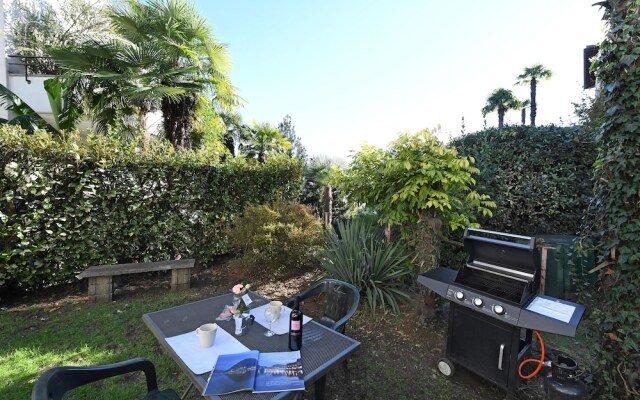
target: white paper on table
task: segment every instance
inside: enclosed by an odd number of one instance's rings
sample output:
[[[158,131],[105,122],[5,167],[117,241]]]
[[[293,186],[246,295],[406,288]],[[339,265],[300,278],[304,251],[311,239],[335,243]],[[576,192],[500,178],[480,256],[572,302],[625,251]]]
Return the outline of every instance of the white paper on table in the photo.
[[[560,302],[540,297],[536,297],[529,305],[526,309],[534,312],[568,323],[571,319],[576,308],[576,307]]]
[[[211,371],[216,362],[219,355],[238,353],[249,351],[250,350],[222,328],[218,327],[213,347],[206,348],[200,347],[199,338],[194,331],[171,337],[165,339],[169,345],[189,368],[193,373],[198,375]]]
[[[289,315],[292,310],[288,307],[282,305],[282,310],[279,319],[272,324],[272,331],[277,334],[281,335],[289,332]],[[255,321],[264,327],[269,329],[269,324],[266,319],[264,315],[265,310],[270,306],[267,304],[250,310],[252,316],[253,314]],[[303,325],[313,319],[303,314]]]

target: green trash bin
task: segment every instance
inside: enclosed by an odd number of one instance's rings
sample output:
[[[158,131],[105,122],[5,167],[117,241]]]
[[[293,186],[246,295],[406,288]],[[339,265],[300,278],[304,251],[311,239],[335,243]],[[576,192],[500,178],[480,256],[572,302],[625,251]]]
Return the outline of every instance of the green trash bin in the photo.
[[[577,292],[579,288],[577,283],[590,284],[595,280],[597,274],[589,274],[588,271],[595,267],[595,255],[592,251],[584,255],[578,253],[575,247],[578,240],[578,236],[564,235],[540,235],[539,238],[543,239],[545,248],[547,247],[546,273],[544,294],[561,299],[567,299],[572,294]]]

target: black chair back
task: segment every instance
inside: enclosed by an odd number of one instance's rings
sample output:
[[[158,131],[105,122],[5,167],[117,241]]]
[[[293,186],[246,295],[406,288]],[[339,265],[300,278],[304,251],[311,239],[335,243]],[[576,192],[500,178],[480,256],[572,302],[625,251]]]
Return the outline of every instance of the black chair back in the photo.
[[[307,289],[295,296],[302,301],[306,299],[323,295],[325,296],[324,312],[321,318],[315,320],[328,327],[341,333],[345,333],[345,327],[347,322],[353,315],[357,309],[360,298],[359,290],[354,286],[350,284],[339,280],[326,278],[319,281]],[[293,297],[285,303],[290,307],[293,303]]]

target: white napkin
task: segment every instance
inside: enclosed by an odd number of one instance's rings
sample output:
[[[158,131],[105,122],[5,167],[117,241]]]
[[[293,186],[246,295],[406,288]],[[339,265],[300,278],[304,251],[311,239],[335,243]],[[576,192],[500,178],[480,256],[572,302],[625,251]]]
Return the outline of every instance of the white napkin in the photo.
[[[218,327],[215,339],[214,346],[207,348],[201,348],[199,342],[199,338],[194,331],[164,339],[194,374],[198,375],[211,371],[216,362],[219,355],[238,353],[249,351],[250,350],[222,328]]]
[[[279,319],[272,324],[272,331],[277,334],[281,335],[289,332],[289,315],[292,310],[283,304],[281,313]],[[266,319],[264,315],[265,310],[270,306],[267,304],[250,310],[252,316],[253,314],[255,321],[264,327],[269,329],[269,324]],[[313,318],[303,315],[303,324],[305,324]]]

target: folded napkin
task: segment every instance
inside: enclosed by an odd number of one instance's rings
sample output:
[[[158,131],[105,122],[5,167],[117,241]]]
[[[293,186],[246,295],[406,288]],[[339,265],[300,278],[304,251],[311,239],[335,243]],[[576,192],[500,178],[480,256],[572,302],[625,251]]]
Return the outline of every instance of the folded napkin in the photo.
[[[281,335],[289,332],[289,317],[291,310],[290,308],[283,305],[281,313],[279,319],[272,324],[272,331],[277,334]],[[266,319],[264,314],[266,309],[270,306],[267,304],[250,310],[251,314],[255,317],[255,321],[264,327],[269,329],[269,324]],[[303,324],[305,324],[312,319],[311,318],[303,314]]]
[[[194,331],[171,337],[165,339],[169,345],[189,368],[194,374],[198,375],[211,371],[216,362],[219,355],[237,353],[249,351],[250,350],[222,328],[218,327],[215,339],[214,346],[207,348],[200,347],[199,338]]]

